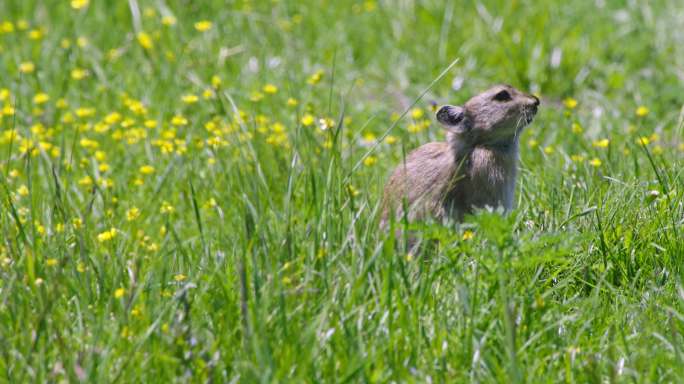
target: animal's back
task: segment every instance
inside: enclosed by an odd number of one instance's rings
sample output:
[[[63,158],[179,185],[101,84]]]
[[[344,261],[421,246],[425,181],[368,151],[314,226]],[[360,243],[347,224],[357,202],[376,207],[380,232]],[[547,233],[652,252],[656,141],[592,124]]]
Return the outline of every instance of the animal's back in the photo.
[[[386,221],[389,214],[393,214],[400,218],[403,214],[404,203],[409,209],[409,220],[425,218],[426,214],[440,219],[444,214],[444,199],[456,170],[455,161],[447,143],[441,142],[432,142],[419,147],[407,156],[404,164],[400,164],[393,172],[384,190],[383,225]]]

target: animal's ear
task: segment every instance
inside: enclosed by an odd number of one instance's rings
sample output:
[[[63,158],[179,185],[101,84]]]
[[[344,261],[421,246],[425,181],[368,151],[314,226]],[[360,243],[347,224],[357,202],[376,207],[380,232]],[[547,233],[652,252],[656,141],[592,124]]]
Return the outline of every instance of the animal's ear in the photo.
[[[455,132],[460,133],[467,131],[467,124],[465,124],[465,109],[460,106],[456,106],[446,105],[439,109],[436,115],[437,120],[446,128],[451,131]]]

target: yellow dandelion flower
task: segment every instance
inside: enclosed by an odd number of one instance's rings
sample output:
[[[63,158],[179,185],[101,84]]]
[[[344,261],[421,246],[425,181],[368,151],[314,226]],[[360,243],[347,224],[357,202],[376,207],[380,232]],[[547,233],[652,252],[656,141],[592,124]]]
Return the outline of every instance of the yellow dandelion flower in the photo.
[[[78,47],[83,48],[87,47],[89,43],[88,39],[86,37],[80,36],[82,37],[78,37],[76,41]]]
[[[363,164],[368,167],[372,166],[377,163],[377,157],[373,156],[368,156],[363,160]]]
[[[188,124],[188,120],[184,117],[180,115],[175,115],[171,120],[171,124],[175,126],[184,126]]]
[[[139,168],[139,172],[144,175],[149,175],[155,172],[155,168],[152,166],[148,165],[144,165]]]
[[[139,32],[136,38],[138,42],[141,47],[147,50],[148,50],[152,49],[154,45],[151,36],[145,32]]]
[[[22,185],[18,188],[17,193],[21,196],[26,196],[29,194],[29,190],[26,185]]]
[[[546,146],[544,149],[544,153],[548,155],[552,154],[556,151],[555,150],[553,146]]]
[[[48,258],[46,261],[46,265],[49,267],[53,267],[57,265],[58,264],[58,260],[54,258]]]
[[[294,98],[288,98],[287,102],[287,106],[292,107],[296,107],[298,104],[298,100]]]
[[[88,187],[86,186],[91,186],[93,183],[93,181],[91,177],[87,175],[79,179],[77,183],[81,186]]]
[[[636,141],[636,143],[640,145],[644,145],[645,146],[650,144],[650,138],[646,136],[641,136],[643,137],[639,137]]]
[[[80,229],[83,225],[83,223],[81,219],[79,218],[75,218],[73,219],[72,220],[72,225],[74,229]]]
[[[35,65],[33,62],[27,61],[28,62],[24,62],[20,63],[19,67],[19,71],[22,73],[27,74],[33,73],[35,70]]]
[[[213,25],[214,24],[210,21],[206,20],[204,20],[194,23],[194,27],[197,31],[201,32],[205,32],[211,29]]]
[[[530,139],[528,142],[528,146],[531,148],[533,148],[537,147],[539,143],[538,141],[534,139]]]
[[[644,117],[649,114],[650,110],[645,106],[640,106],[636,109],[635,114],[639,117]]]
[[[80,107],[75,110],[76,117],[83,118],[91,117],[95,115],[96,111],[94,108],[84,107]]]
[[[70,74],[72,79],[78,81],[83,79],[88,76],[88,71],[80,68],[76,68],[72,70]]]
[[[127,210],[126,215],[127,221],[132,221],[136,219],[140,216],[140,210],[136,207],[134,207]]]
[[[302,125],[306,126],[310,126],[314,124],[315,120],[314,116],[313,116],[309,114],[305,114],[301,119],[301,121]]]
[[[420,119],[424,116],[424,112],[423,109],[419,108],[413,108],[410,113],[412,118],[416,120]]]
[[[176,24],[177,20],[174,16],[170,15],[169,15],[162,17],[161,22],[163,25],[168,26],[172,26]]]
[[[105,163],[103,163],[98,166],[98,170],[103,173],[109,171],[110,169],[110,168],[109,164]]]
[[[187,276],[183,274],[177,274],[174,276],[174,280],[177,282],[181,282],[185,280],[186,280]]]
[[[262,100],[264,96],[263,94],[257,91],[254,91],[250,96],[250,101],[254,102],[258,102]]]
[[[573,133],[578,134],[582,133],[583,131],[583,129],[581,125],[577,123],[573,123],[571,128]]]
[[[384,140],[386,143],[391,145],[396,143],[397,141],[398,143],[398,139],[397,137],[392,135],[388,135]]]
[[[213,88],[218,88],[221,86],[222,82],[221,78],[217,75],[213,75],[211,78],[211,84]]]
[[[608,147],[610,142],[609,139],[601,139],[599,140],[595,140],[592,142],[592,146],[596,148],[606,148]]]
[[[598,158],[593,158],[593,159],[589,161],[589,164],[594,167],[600,167],[602,164],[601,160]]]
[[[174,212],[175,210],[175,209],[171,204],[166,201],[163,201],[160,210],[160,212],[164,214],[169,214]]]
[[[182,101],[187,104],[192,104],[196,103],[199,99],[198,96],[197,96],[193,94],[187,94],[182,96]]]
[[[30,40],[38,40],[42,39],[43,35],[43,31],[42,31],[38,29],[34,29],[30,31],[29,31],[28,35]]]
[[[278,87],[272,84],[266,84],[262,89],[264,93],[269,94],[276,94],[278,91]]]
[[[319,83],[322,79],[325,71],[319,70],[314,73],[307,79],[307,83],[311,85],[315,85]]]
[[[33,101],[35,104],[40,105],[45,103],[49,101],[50,97],[46,93],[40,92],[34,96]]]
[[[146,128],[151,129],[156,128],[158,124],[159,123],[155,120],[154,120],[148,119],[150,120],[145,120],[143,124]]]
[[[118,299],[124,296],[125,292],[125,289],[123,288],[119,288],[114,291],[114,297]]]
[[[61,98],[57,100],[55,104],[56,108],[60,109],[64,109],[68,108],[68,103],[66,99],[62,98]]]
[[[586,158],[586,156],[579,154],[574,154],[576,155],[571,155],[571,160],[574,162],[581,162],[585,160]]]
[[[569,98],[564,99],[563,104],[564,104],[566,108],[571,110],[576,108],[578,104],[578,101],[575,99],[571,97],[567,97]]]
[[[14,32],[15,28],[13,23],[9,21],[5,21],[1,23],[0,24],[0,32],[5,33],[10,33]]]
[[[462,236],[462,240],[466,241],[471,239],[474,237],[474,233],[470,230],[465,230]]]
[[[97,240],[101,243],[107,242],[113,239],[117,236],[117,230],[114,228],[110,228],[110,229],[103,232],[97,235]]]
[[[73,9],[78,10],[82,9],[88,6],[89,4],[89,0],[72,0],[70,4]]]

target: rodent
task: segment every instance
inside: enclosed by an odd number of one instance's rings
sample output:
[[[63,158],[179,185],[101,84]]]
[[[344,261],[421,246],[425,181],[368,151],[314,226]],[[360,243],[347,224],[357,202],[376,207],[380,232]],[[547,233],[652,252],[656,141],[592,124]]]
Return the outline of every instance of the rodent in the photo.
[[[524,93],[509,85],[497,85],[473,97],[462,106],[447,105],[440,108],[436,114],[437,121],[447,130],[446,142],[432,142],[421,146],[409,154],[403,163],[395,168],[384,189],[381,227],[385,227],[392,213],[399,221],[405,216],[404,207],[409,222],[430,218],[440,221],[450,220],[462,221],[464,216],[477,208],[490,207],[494,208],[503,207],[506,212],[513,207],[519,149],[519,137],[523,128],[531,123],[541,102],[536,96]]]

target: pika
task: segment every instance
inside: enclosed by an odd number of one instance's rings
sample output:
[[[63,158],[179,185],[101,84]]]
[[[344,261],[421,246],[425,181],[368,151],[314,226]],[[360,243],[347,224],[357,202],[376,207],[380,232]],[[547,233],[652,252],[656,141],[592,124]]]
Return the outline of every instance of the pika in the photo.
[[[470,99],[462,106],[445,105],[436,114],[437,121],[447,130],[445,142],[433,142],[420,146],[406,157],[404,162],[393,171],[384,189],[381,227],[385,227],[391,214],[399,220],[405,215],[409,221],[426,219],[462,221],[465,215],[478,208],[489,207],[495,208],[502,207],[507,212],[513,207],[519,149],[519,137],[522,129],[531,123],[541,102],[537,97],[520,91],[509,85],[497,85]]]

